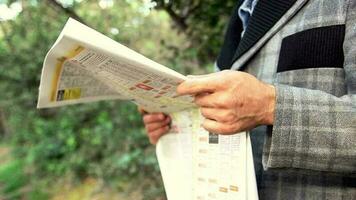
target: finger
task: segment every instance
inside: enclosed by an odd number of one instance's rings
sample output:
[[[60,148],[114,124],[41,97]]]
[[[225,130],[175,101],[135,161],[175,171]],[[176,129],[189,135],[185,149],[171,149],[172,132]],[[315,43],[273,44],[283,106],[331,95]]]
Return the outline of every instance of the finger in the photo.
[[[201,107],[200,111],[201,113],[205,118],[214,120],[220,122],[230,122],[234,120],[234,119],[233,115],[231,115],[229,110],[224,109],[220,109],[205,107]]]
[[[207,77],[197,78],[193,78],[189,79],[182,83],[177,87],[177,93],[180,95],[194,95],[200,93],[213,92],[215,91],[217,86],[218,86],[217,82],[214,77],[208,76]]]
[[[235,125],[225,124],[221,122],[216,121],[208,119],[205,119],[202,125],[203,127],[203,128],[212,133],[221,134],[233,134],[237,131],[234,130],[238,127],[235,127]]]
[[[156,122],[158,122],[163,121],[166,117],[166,115],[162,113],[153,113],[151,114],[147,114],[143,116],[143,120],[145,124]]]
[[[156,144],[161,136],[162,136],[168,132],[169,128],[169,126],[166,126],[162,127],[156,130],[149,133],[149,139],[151,144]]]
[[[171,121],[169,117],[168,117],[162,122],[150,123],[145,125],[145,127],[147,131],[147,132],[151,132],[156,130],[164,126],[165,126],[169,125],[170,121]]]
[[[194,99],[194,103],[198,105],[200,107],[217,107],[216,102],[215,93],[202,93],[197,95],[196,95]]]
[[[222,111],[214,108],[205,107],[201,107],[200,110],[201,113],[204,118],[213,120],[218,121],[219,121],[217,115],[217,114],[221,112]]]

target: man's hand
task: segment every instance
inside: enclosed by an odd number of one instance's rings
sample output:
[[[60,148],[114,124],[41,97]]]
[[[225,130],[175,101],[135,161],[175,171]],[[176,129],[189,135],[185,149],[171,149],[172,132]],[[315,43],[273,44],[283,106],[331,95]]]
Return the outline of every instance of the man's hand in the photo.
[[[195,96],[195,103],[200,107],[202,115],[206,118],[202,125],[209,132],[220,134],[231,134],[251,129],[259,125],[273,125],[275,104],[275,88],[271,85],[266,84],[260,81],[253,76],[243,72],[226,70],[208,75],[199,76],[195,76],[180,84],[177,89],[177,93],[181,95],[191,95]]]
[[[145,125],[146,132],[148,136],[150,141],[152,144],[156,144],[161,136],[168,132],[170,128],[171,118],[163,113],[148,113],[143,110],[139,108],[139,110],[143,116],[143,121]]]

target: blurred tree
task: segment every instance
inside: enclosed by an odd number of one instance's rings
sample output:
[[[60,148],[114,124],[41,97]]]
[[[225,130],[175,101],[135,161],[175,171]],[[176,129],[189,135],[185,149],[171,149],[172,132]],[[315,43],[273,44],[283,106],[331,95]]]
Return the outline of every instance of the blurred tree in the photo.
[[[0,135],[7,132],[16,157],[22,161],[30,185],[34,185],[41,180],[54,181],[59,177],[66,175],[80,179],[87,177],[93,177],[115,188],[127,188],[127,184],[141,188],[146,199],[155,199],[164,194],[153,146],[149,144],[144,134],[140,116],[133,104],[124,102],[103,102],[52,109],[36,110],[36,104],[41,68],[46,53],[54,42],[68,17],[76,18],[117,41],[151,58],[184,74],[195,73],[205,73],[212,70],[212,65],[222,41],[223,30],[233,4],[232,0],[221,2],[212,0],[172,1],[156,1],[156,7],[148,0],[135,0],[113,1],[91,0],[84,1],[74,0],[48,0],[8,1],[0,0]],[[5,5],[18,11],[18,16],[4,21]],[[131,190],[137,190],[132,186]]]
[[[220,46],[222,44],[223,32],[231,12],[237,0],[216,1],[216,0],[174,0],[169,1],[165,0],[152,0],[157,3],[156,9],[164,10],[170,16],[174,25],[179,31],[184,33],[191,42],[191,47],[196,49],[199,63],[202,67],[215,60]]]
[[[80,22],[86,24],[82,18],[78,16],[74,10],[70,7],[67,7],[60,3],[59,1],[55,0],[47,0],[48,4],[54,7],[54,9],[58,9],[58,10],[63,12],[68,16],[75,19]],[[72,2],[75,3],[75,2],[76,1]]]
[[[151,193],[162,196],[162,185],[154,153],[154,149],[148,142],[142,130],[141,118],[133,104],[118,102],[102,102],[56,109],[36,110],[36,103],[42,63],[46,53],[57,37],[68,16],[66,11],[45,1],[22,1],[22,11],[15,19],[0,22],[1,27],[0,36],[0,89],[1,93],[0,102],[0,107],[4,114],[2,132],[8,127],[16,158],[26,161],[31,185],[45,177],[51,181],[64,174],[71,174],[76,178],[94,177],[117,188],[124,186],[128,183],[135,184],[145,179],[151,180],[138,186],[145,187],[145,193]],[[91,24],[94,28],[123,43],[146,52],[153,56],[159,55],[162,59],[168,60],[169,52],[152,43],[160,43],[157,38],[155,42],[156,33],[145,31],[152,27],[161,27],[163,33],[169,26],[168,18],[157,13],[156,16],[148,17],[137,11],[143,4],[138,2],[132,4],[125,2],[116,3],[112,8],[102,9],[95,0],[84,4],[73,4],[70,8]]]

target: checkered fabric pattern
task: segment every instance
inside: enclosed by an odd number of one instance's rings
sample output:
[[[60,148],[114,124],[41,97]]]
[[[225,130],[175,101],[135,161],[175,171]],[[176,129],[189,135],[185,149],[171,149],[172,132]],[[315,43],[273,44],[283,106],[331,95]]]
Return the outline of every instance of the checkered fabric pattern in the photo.
[[[273,200],[284,199],[290,200],[295,199],[356,199],[356,0],[309,0],[277,30],[270,32],[234,63],[232,69],[241,69],[244,65],[244,71],[252,74],[262,81],[275,85],[277,94],[275,118],[275,122],[271,131],[266,133],[262,162],[264,170],[260,181],[259,190],[260,199],[269,199]],[[285,38],[303,31],[317,28],[344,25],[344,41],[343,45],[344,63],[341,67],[320,66],[316,67],[308,66],[296,69],[278,72],[278,68],[282,43]],[[248,63],[247,57],[252,57]]]

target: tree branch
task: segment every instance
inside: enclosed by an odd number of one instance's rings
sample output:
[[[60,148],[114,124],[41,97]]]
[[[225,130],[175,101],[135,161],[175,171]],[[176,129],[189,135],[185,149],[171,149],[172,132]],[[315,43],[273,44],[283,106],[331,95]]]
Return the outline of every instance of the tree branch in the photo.
[[[69,8],[65,7],[60,3],[56,0],[48,0],[46,1],[50,4],[55,8],[59,10],[64,12],[65,13],[70,17],[75,19],[80,22],[84,24],[86,24],[84,20],[79,16],[77,14],[75,11]]]
[[[183,17],[178,14],[180,13],[177,13],[174,11],[172,1],[170,1],[167,3],[163,0],[154,0],[157,4],[155,8],[158,10],[163,10],[167,12],[167,13],[173,21],[176,26],[179,30],[184,32],[187,30],[188,26],[186,23],[186,18]]]
[[[180,16],[175,12],[174,11],[170,5],[169,7],[165,7],[163,8],[170,16],[180,30],[184,32],[188,29],[188,25],[186,23],[186,19],[187,18]]]
[[[198,9],[201,5],[201,1],[197,1],[198,2],[194,5],[190,4],[190,5],[193,5],[188,7],[186,12],[182,14],[185,16],[184,17],[188,18],[186,17],[188,17]]]
[[[166,11],[167,13],[173,21],[176,26],[180,31],[188,33],[187,32],[187,31],[189,27],[187,23],[187,19],[200,7],[202,2],[199,0],[189,0],[187,4],[186,2],[183,8],[179,8],[179,11],[176,11],[176,9],[174,9],[174,5],[175,5],[172,0],[167,3],[163,0],[154,0],[157,4],[156,9],[158,9]]]

